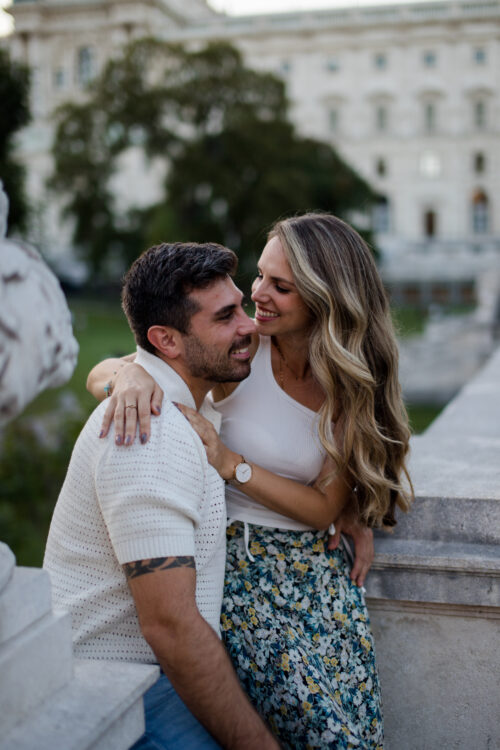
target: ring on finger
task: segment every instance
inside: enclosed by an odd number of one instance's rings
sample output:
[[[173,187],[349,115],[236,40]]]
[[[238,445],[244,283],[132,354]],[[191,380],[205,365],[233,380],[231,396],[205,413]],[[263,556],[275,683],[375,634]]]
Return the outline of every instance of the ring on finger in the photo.
[[[132,408],[137,409],[137,405],[133,404],[129,405],[127,405],[126,404],[125,409]]]

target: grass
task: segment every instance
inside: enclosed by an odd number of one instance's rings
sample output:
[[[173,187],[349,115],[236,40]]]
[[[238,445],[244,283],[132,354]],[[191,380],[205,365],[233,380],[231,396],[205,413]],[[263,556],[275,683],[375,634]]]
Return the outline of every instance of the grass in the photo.
[[[406,338],[423,332],[428,317],[428,313],[420,309],[409,307],[398,307],[394,306],[392,309],[392,317],[397,335],[401,338]]]
[[[419,434],[425,431],[428,427],[440,413],[444,407],[443,406],[425,405],[416,405],[406,404],[406,408],[408,413],[412,434]]]

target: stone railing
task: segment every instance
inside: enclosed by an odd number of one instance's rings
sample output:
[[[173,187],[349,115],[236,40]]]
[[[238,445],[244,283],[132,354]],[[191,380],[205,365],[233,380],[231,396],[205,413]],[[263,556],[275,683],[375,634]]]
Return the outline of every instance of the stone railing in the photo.
[[[406,516],[400,515],[394,534],[380,534],[376,541],[376,559],[367,583],[369,609],[374,629],[386,720],[386,750],[440,750],[444,748],[486,750],[500,746],[499,700],[500,696],[500,448],[500,348],[471,382],[469,382],[425,433],[412,441],[411,473],[417,497],[412,512]]]

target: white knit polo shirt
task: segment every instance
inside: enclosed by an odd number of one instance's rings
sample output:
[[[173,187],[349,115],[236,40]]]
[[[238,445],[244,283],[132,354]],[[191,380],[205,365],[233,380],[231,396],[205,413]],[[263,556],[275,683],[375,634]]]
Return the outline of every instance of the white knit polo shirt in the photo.
[[[66,477],[53,515],[43,564],[51,576],[54,606],[71,612],[75,654],[81,658],[104,659],[154,663],[156,658],[141,634],[134,604],[122,567],[124,563],[144,559],[172,556],[194,556],[196,565],[196,603],[201,614],[218,634],[225,561],[225,517],[224,482],[209,464],[201,441],[186,419],[171,402],[176,401],[195,408],[194,400],[185,382],[170,366],[154,355],[138,348],[137,361],[150,373],[165,392],[161,416],[151,420],[151,438],[145,446],[137,440],[131,447],[116,446],[112,434],[102,440],[98,436],[106,402],[99,405],[86,423],[75,445]],[[219,429],[220,417],[206,400],[199,411]]]

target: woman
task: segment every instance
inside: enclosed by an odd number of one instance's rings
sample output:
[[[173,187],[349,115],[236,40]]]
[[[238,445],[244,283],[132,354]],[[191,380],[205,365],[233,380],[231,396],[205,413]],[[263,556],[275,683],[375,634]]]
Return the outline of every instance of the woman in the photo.
[[[397,350],[386,297],[369,249],[354,230],[332,215],[310,214],[278,222],[268,236],[252,291],[259,339],[254,344],[251,376],[240,384],[222,384],[213,391],[214,402],[224,417],[220,440],[196,412],[181,407],[204,441],[210,461],[228,482],[228,554],[222,624],[226,645],[246,692],[286,748],[379,748],[383,740],[380,698],[371,634],[362,590],[350,579],[348,563],[342,549],[326,550],[326,529],[344,513],[367,526],[393,526],[395,505],[407,510],[411,497],[401,483],[410,436],[397,377]],[[123,434],[124,391],[129,405],[133,388],[125,388],[118,399],[119,377],[111,406],[118,421],[118,442]],[[95,394],[109,376],[109,364],[103,363],[88,381]],[[151,390],[141,387],[140,408],[150,404]],[[128,443],[135,432],[135,420],[126,430]]]

